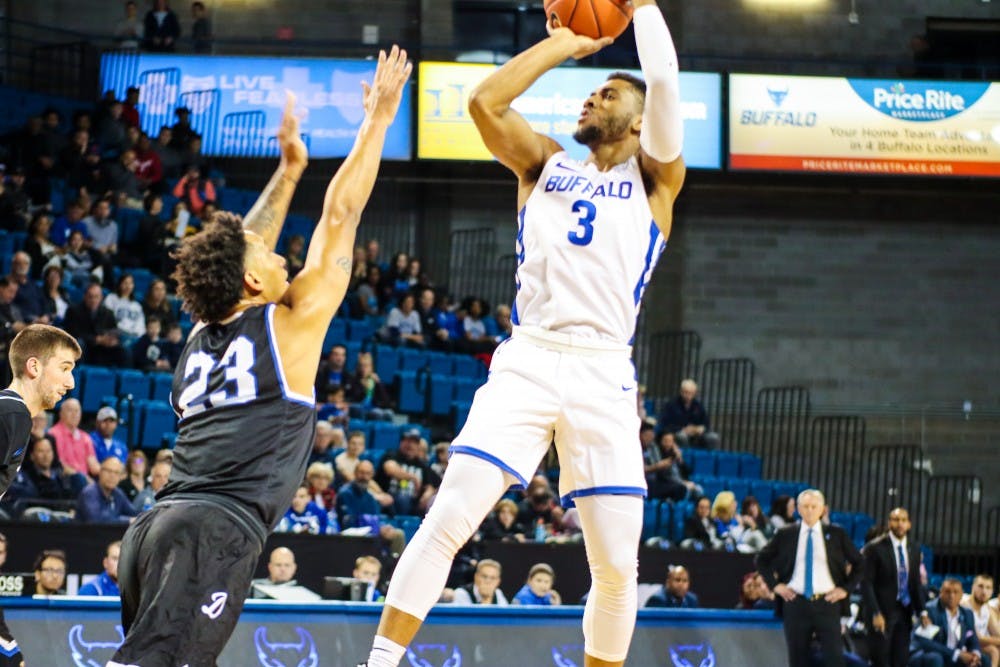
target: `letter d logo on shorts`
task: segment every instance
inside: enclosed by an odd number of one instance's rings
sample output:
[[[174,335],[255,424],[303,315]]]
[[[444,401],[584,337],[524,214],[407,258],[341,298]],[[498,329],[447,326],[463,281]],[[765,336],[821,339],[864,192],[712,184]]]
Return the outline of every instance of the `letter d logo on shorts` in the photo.
[[[206,616],[213,620],[217,619],[222,613],[228,598],[228,594],[224,592],[216,592],[211,595],[212,601],[210,604],[202,605],[201,610]]]

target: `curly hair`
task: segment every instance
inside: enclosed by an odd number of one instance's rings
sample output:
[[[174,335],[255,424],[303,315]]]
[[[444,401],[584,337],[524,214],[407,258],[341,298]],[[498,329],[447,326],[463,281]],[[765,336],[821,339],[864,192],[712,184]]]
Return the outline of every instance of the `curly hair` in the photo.
[[[205,322],[218,322],[230,314],[243,296],[243,278],[247,245],[240,216],[225,212],[217,212],[202,231],[184,240],[174,256],[178,264],[172,276],[177,283],[177,293],[182,298],[185,308],[198,320]]]

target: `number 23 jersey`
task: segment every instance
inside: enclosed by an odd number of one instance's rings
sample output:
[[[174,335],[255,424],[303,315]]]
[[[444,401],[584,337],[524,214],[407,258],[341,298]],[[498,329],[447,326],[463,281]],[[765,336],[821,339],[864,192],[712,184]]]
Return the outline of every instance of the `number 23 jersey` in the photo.
[[[601,173],[595,165],[574,160],[560,151],[549,159],[518,217],[516,295],[511,317],[514,324],[630,345],[642,295],[666,242],[654,221],[636,157]]]
[[[227,324],[210,324],[195,331],[187,342],[174,374],[171,401],[180,420],[170,481],[157,497],[216,497],[223,501],[234,501],[251,512],[270,532],[283,515],[304,475],[315,432],[315,397],[296,394],[288,389],[274,335],[274,304],[249,308]]]

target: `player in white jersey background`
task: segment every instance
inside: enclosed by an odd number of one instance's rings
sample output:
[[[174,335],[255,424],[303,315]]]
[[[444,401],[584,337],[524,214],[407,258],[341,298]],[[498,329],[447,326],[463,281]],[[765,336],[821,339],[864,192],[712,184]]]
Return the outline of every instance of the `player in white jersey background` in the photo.
[[[635,0],[634,27],[644,82],[626,74],[614,74],[597,85],[584,104],[574,138],[592,150],[586,161],[572,161],[554,139],[539,134],[509,105],[543,74],[567,59],[589,56],[612,42],[608,38],[596,40],[550,25],[549,37],[509,61],[480,84],[470,99],[470,112],[489,150],[518,177],[517,292],[512,317],[515,327],[512,338],[495,352],[489,380],[477,393],[466,425],[451,445],[453,455],[435,503],[396,567],[367,666],[396,667],[443,587],[454,556],[509,486],[528,483],[554,436],[560,462],[560,496],[579,510],[593,582],[584,615],[585,667],[622,665],[627,655],[636,616],[637,557],[645,489],[636,404],[636,381],[630,346],[641,297],[671,228],[673,203],[684,180],[677,58],[667,26],[654,0]]]

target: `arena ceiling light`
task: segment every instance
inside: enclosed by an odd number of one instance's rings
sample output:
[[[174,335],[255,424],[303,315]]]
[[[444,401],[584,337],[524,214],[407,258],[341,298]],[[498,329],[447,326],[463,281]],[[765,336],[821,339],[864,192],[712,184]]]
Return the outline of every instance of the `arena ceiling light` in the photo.
[[[801,11],[831,8],[834,4],[834,0],[743,0],[744,5],[753,9],[764,10]]]

